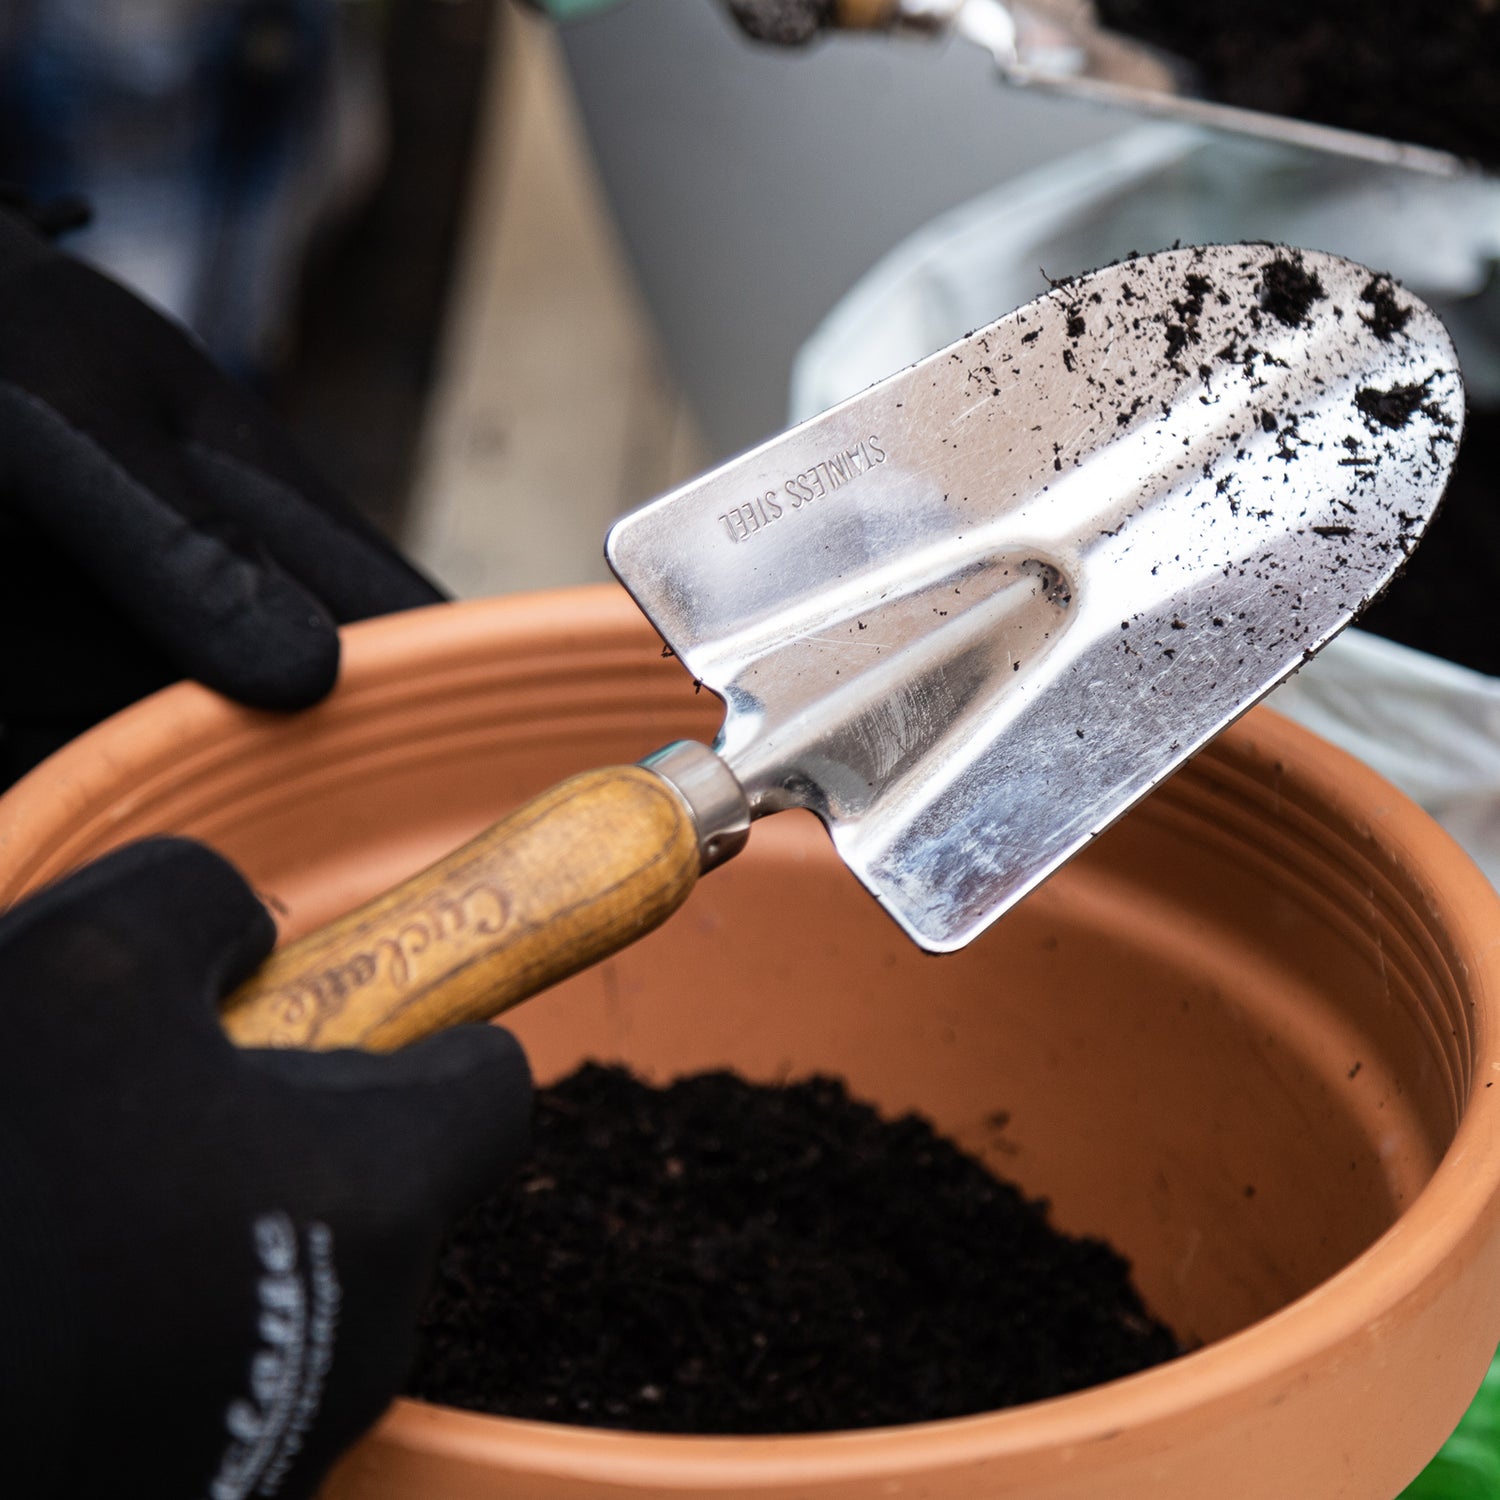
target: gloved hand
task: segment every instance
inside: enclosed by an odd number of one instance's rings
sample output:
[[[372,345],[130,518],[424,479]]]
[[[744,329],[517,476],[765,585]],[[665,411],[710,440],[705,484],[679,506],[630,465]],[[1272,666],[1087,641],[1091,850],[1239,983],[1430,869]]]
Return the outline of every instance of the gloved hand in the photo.
[[[273,924],[237,873],[217,855],[191,841],[159,839],[125,848],[18,906],[0,921],[0,1433],[4,1434],[6,1492],[29,1499],[137,1494],[172,1500],[308,1496],[334,1457],[378,1416],[407,1372],[416,1317],[440,1234],[449,1219],[507,1173],[523,1142],[531,1095],[526,1062],[510,1034],[489,1026],[460,1027],[392,1055],[237,1051],[217,1024],[215,1003],[267,953]]]
[[[127,291],[58,249],[19,210],[0,210],[0,788],[89,725],[162,685],[188,675],[252,706],[289,709],[313,703],[332,687],[339,657],[336,624],[437,601],[441,595],[312,471],[268,409],[221,373],[185,333]]]

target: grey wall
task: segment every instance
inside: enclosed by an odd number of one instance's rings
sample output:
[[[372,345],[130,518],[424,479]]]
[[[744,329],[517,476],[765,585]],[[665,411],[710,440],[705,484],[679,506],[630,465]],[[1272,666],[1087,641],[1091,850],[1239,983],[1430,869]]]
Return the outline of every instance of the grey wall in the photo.
[[[609,200],[670,358],[717,453],[725,456],[784,426],[788,375],[795,351],[841,294],[886,251],[926,220],[1021,171],[1123,128],[1120,116],[1007,88],[998,81],[987,55],[959,40],[832,36],[798,52],[762,47],[742,39],[715,0],[629,0],[614,11],[564,30],[565,55]]]

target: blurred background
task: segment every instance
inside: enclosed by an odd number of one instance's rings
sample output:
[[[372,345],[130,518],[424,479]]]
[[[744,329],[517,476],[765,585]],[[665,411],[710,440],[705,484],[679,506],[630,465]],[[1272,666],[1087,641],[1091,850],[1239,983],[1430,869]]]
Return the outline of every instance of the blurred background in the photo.
[[[1500,452],[1500,196],[1488,172],[1443,175],[1145,116],[1001,82],[992,53],[954,34],[833,33],[793,48],[749,40],[730,13],[744,0],[232,0],[0,0],[0,181],[43,201],[82,194],[95,218],[66,241],[190,327],[224,367],[265,395],[327,474],[451,594],[475,596],[603,579],[602,536],[615,516],[1040,295],[1054,278],[1176,243],[1276,241],[1340,253],[1393,276],[1438,309],[1458,344],[1471,406],[1464,444],[1442,513],[1399,582],[1275,699],[1277,706],[1369,762],[1429,809],[1500,881],[1500,638],[1490,618],[1500,547],[1492,474]],[[1381,31],[1360,56],[1376,101],[1410,72],[1413,122],[1445,121],[1458,84],[1477,102],[1469,140],[1496,159],[1490,88],[1500,54],[1500,27],[1481,6],[1455,11],[1426,72]],[[1339,57],[1369,18],[1323,9],[1303,29]],[[1295,61],[1256,39],[1256,75],[1296,80]],[[818,11],[812,0],[755,0],[763,15]],[[1414,22],[1395,4],[1383,10],[1400,41]],[[1239,8],[1215,11],[1233,33]]]
[[[226,367],[264,392],[331,477],[451,590],[465,596],[603,577],[602,532],[614,515],[781,428],[796,353],[850,286],[908,233],[974,195],[1121,128],[1117,116],[1001,88],[987,56],[964,42],[835,37],[789,51],[745,40],[717,0],[629,0],[563,26],[503,0],[10,0],[0,11],[0,176],[41,197],[81,191],[95,208],[92,226],[66,241],[188,324]]]

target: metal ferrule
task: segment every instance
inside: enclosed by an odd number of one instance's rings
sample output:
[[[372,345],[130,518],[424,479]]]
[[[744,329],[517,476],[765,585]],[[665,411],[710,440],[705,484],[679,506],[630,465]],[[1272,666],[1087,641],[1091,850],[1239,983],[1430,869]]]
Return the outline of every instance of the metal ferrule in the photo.
[[[739,852],[748,839],[751,816],[749,802],[738,779],[723,760],[707,746],[694,741],[676,741],[639,762],[668,783],[686,804],[697,830],[701,873],[706,873]]]

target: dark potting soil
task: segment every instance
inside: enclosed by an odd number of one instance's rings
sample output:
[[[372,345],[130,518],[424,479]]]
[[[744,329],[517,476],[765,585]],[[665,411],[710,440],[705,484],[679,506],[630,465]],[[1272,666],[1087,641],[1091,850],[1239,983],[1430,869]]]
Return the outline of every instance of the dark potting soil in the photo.
[[[1048,1225],[1046,1204],[1028,1199],[913,1116],[885,1121],[828,1077],[788,1086],[758,1086],[726,1072],[698,1074],[658,1090],[619,1069],[589,1065],[538,1096],[532,1152],[518,1179],[478,1205],[449,1235],[425,1312],[410,1393],[448,1405],[533,1419],[648,1431],[709,1434],[794,1433],[899,1424],[989,1410],[1069,1392],[1152,1366],[1181,1352],[1173,1334],[1147,1312],[1130,1283],[1128,1263],[1100,1240],[1064,1236]]]
[[[1492,676],[1500,676],[1500,631],[1497,627],[1496,597],[1500,590],[1500,408],[1471,408],[1450,484],[1438,513],[1398,579],[1356,621],[1360,628]],[[1408,404],[1413,410],[1424,398],[1420,388],[1398,388],[1374,404],[1386,413],[1373,419],[1390,424]]]
[[[835,0],[727,0],[729,10],[743,32],[754,39],[780,45],[797,45],[807,42],[832,20]]]
[[[1295,328],[1304,325],[1314,303],[1323,300],[1326,295],[1322,283],[1315,273],[1308,270],[1300,258],[1288,254],[1273,258],[1263,271],[1260,305],[1284,326]]]
[[[1227,103],[1433,147],[1490,164],[1500,163],[1500,9],[1488,0],[1258,0],[1096,0],[1101,24],[1176,53],[1198,69],[1205,94]]]

